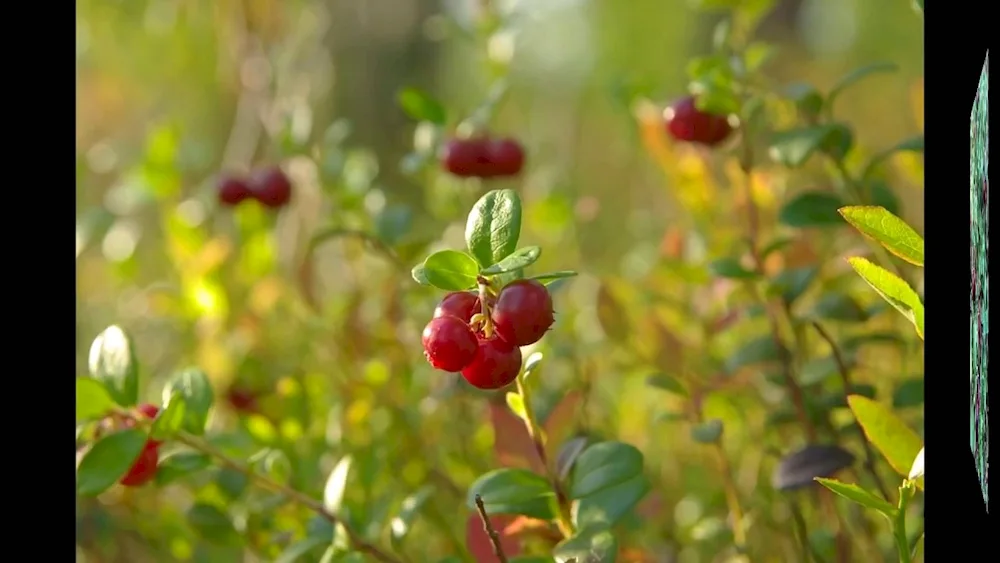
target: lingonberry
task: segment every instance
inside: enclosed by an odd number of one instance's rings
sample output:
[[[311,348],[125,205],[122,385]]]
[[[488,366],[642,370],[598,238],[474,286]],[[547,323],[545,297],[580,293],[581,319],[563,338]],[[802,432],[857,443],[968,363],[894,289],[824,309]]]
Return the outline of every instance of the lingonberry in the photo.
[[[136,407],[136,409],[143,417],[150,419],[155,419],[158,415],[160,410],[159,407],[149,403],[144,403]],[[130,428],[135,426],[135,422],[130,419],[125,419],[123,426],[126,428]],[[162,442],[157,440],[149,440],[148,443],[158,447]]]
[[[158,445],[151,441],[145,444],[142,451],[136,459],[126,474],[121,478],[120,483],[125,486],[130,487],[135,487],[140,486],[150,481],[156,475],[158,460]]]
[[[435,368],[450,372],[457,372],[468,366],[477,352],[477,341],[476,336],[465,320],[450,316],[440,316],[432,319],[425,327],[422,334],[422,340],[425,356],[430,364]]]
[[[446,295],[435,309],[433,315],[434,318],[445,316],[450,316],[455,317],[468,323],[474,314],[481,312],[480,302],[478,296],[473,293],[463,291],[461,292],[453,292]]]
[[[251,413],[256,411],[257,407],[257,398],[256,393],[248,389],[234,387],[229,389],[226,396],[229,403],[236,411],[246,413]]]
[[[227,175],[220,178],[217,186],[218,196],[220,203],[226,206],[234,206],[253,196],[253,194],[251,190],[243,179]]]
[[[249,181],[249,186],[255,199],[267,207],[275,209],[283,207],[290,201],[292,188],[290,181],[283,171],[278,166],[272,166],[257,171],[252,174]]]
[[[676,101],[673,105],[665,109],[664,114],[667,130],[674,139],[685,142],[698,143],[711,147],[717,145],[726,139],[732,131],[732,127],[729,122],[727,116],[713,114],[700,110],[696,107],[694,98],[689,96]]]
[[[500,176],[512,176],[520,173],[524,164],[525,156],[524,151],[520,144],[514,139],[506,138],[490,141],[486,148],[487,160],[490,164],[489,171],[489,176],[499,177]]]
[[[502,289],[492,312],[492,316],[497,334],[505,340],[519,346],[529,345],[539,341],[554,322],[552,299],[544,285],[534,280],[522,279],[510,283]]]
[[[478,346],[473,359],[461,372],[462,376],[472,385],[477,388],[490,390],[502,388],[514,381],[520,370],[522,358],[522,354],[519,348],[511,344],[498,336],[490,338],[478,338]]]

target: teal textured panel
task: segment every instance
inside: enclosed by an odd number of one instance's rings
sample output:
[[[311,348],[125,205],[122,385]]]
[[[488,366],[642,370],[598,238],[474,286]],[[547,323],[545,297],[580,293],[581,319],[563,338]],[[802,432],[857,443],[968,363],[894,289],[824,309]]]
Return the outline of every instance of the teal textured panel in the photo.
[[[988,54],[980,77],[971,117],[971,164],[970,200],[971,262],[972,276],[970,296],[970,442],[975,459],[983,498],[988,510],[988,474],[989,436],[988,413],[988,238],[988,148],[989,133],[988,106]]]

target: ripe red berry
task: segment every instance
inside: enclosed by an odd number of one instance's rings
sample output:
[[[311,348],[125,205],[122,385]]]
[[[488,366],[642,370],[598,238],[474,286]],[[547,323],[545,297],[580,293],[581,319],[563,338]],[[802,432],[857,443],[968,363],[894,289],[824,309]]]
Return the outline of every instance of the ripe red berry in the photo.
[[[478,348],[471,362],[461,372],[462,376],[472,385],[480,389],[492,390],[502,388],[515,380],[521,368],[522,356],[520,349],[499,337],[495,336],[489,339],[483,338],[478,339]]]
[[[127,473],[121,478],[120,483],[125,486],[130,487],[135,487],[140,486],[150,481],[156,475],[158,460],[158,446],[151,441],[146,443],[142,451],[134,462]]]
[[[516,140],[508,138],[490,141],[486,148],[487,152],[487,159],[490,163],[489,172],[489,176],[495,177],[500,176],[512,176],[520,173],[524,164],[525,158],[524,150]]]
[[[481,309],[478,296],[472,293],[471,292],[453,292],[446,295],[435,309],[433,314],[433,318],[445,316],[450,316],[455,317],[468,323],[474,314],[480,313]]]
[[[552,299],[544,285],[534,280],[522,279],[510,283],[502,289],[492,312],[492,316],[497,334],[505,340],[519,346],[529,345],[539,341],[554,322]]]
[[[249,181],[249,186],[255,199],[267,207],[275,209],[283,207],[290,201],[292,188],[290,181],[283,171],[278,166],[272,166],[257,171],[252,174]]]
[[[150,419],[155,419],[158,415],[160,410],[159,407],[149,403],[144,403],[136,407],[136,409],[143,417]],[[135,426],[135,422],[130,419],[126,419],[123,427],[130,428]],[[157,440],[149,440],[148,443],[158,447],[162,442]]]
[[[255,393],[247,389],[233,387],[227,393],[227,399],[231,406],[238,412],[249,413],[255,412],[257,408],[257,397]]]
[[[253,196],[251,189],[247,186],[246,182],[242,179],[227,175],[220,178],[217,186],[218,196],[220,203],[226,206],[234,206]]]
[[[710,147],[717,145],[726,139],[732,131],[732,127],[729,122],[727,116],[711,114],[698,109],[695,104],[695,99],[689,96],[679,100],[664,111],[664,116],[668,133],[676,140],[702,144]]]
[[[450,316],[443,316],[432,319],[426,326],[422,334],[422,340],[425,356],[430,364],[435,368],[450,372],[459,372],[471,362],[477,351],[477,341],[476,336],[466,322],[458,318]]]

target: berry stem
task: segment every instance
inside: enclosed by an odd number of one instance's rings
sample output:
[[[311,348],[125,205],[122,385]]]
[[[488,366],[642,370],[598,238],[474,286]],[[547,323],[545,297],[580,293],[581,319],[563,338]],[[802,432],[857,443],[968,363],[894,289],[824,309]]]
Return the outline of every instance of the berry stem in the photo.
[[[482,323],[482,332],[487,339],[492,338],[494,330],[493,323],[489,306],[489,280],[480,275],[477,279],[480,305],[481,309]]]
[[[492,525],[490,521],[480,494],[475,494],[475,502],[479,514],[484,526],[484,529],[488,535],[492,544],[495,556],[500,563],[509,563],[500,541],[499,535]]]
[[[530,405],[530,396],[524,381],[525,372],[523,370],[516,379],[517,392],[521,396],[524,407],[524,419],[526,428],[552,487],[556,495],[558,510],[556,524],[563,537],[567,539],[573,536],[575,532],[572,522],[569,499],[563,490],[558,478],[551,469],[545,449],[543,433],[538,425]]]

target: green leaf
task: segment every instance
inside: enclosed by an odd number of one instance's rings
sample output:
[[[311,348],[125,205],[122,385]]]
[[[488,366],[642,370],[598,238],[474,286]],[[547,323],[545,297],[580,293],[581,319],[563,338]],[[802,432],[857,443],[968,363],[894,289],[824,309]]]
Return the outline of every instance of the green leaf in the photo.
[[[751,279],[755,279],[760,276],[755,272],[746,269],[741,265],[739,260],[735,258],[723,258],[713,262],[709,265],[709,269],[714,275],[725,278],[732,279],[741,279],[746,280]]]
[[[484,269],[511,255],[516,249],[521,229],[522,207],[520,196],[512,189],[491,190],[477,201],[468,217],[465,234],[468,250]]]
[[[157,440],[168,440],[177,434],[184,426],[186,407],[183,395],[177,394],[171,398],[163,410],[157,416],[152,426],[150,433],[151,438]]]
[[[557,563],[615,563],[618,552],[618,542],[613,534],[607,527],[594,525],[580,530],[572,537],[558,544],[553,551],[553,555]]]
[[[208,378],[204,372],[197,368],[189,368],[175,375],[164,388],[162,394],[164,409],[168,409],[172,400],[176,397],[181,397],[184,401],[184,408],[182,429],[197,435],[204,434],[210,410],[214,401],[214,393]]]
[[[127,407],[135,405],[138,399],[138,363],[131,340],[121,327],[112,324],[94,339],[89,354],[89,371],[94,378],[102,383],[108,393],[120,406]]]
[[[512,254],[501,260],[497,263],[481,271],[482,275],[490,276],[519,270],[531,265],[537,261],[541,254],[541,248],[537,246],[529,246],[517,250]]]
[[[774,46],[761,42],[751,42],[744,50],[744,64],[748,73],[754,73],[758,71],[774,57],[776,50]]]
[[[911,468],[906,479],[915,480],[923,477],[925,473],[924,458],[924,447],[922,447],[915,458],[911,466]]]
[[[274,560],[274,563],[295,563],[302,560],[304,556],[321,547],[327,547],[330,543],[329,539],[320,537],[306,537],[306,538],[291,544]]]
[[[189,524],[202,538],[216,545],[233,546],[239,545],[241,541],[240,536],[235,529],[229,516],[217,507],[209,504],[197,503],[188,510],[186,516]]]
[[[818,274],[819,268],[814,266],[791,269],[783,271],[772,279],[768,292],[772,295],[779,295],[787,303],[791,305],[807,290],[809,286]]]
[[[924,263],[924,240],[914,229],[901,219],[882,207],[872,206],[848,206],[838,210],[844,219],[863,234],[879,243],[891,253],[912,264],[923,267]]]
[[[107,435],[96,441],[83,457],[77,468],[77,493],[82,496],[95,496],[105,491],[126,474],[145,446],[147,439],[146,434],[138,429],[128,429]]]
[[[158,465],[155,480],[158,485],[165,485],[179,478],[206,468],[211,465],[211,458],[203,454],[192,452],[181,452],[170,455],[162,460]]]
[[[261,461],[261,465],[262,473],[268,477],[273,482],[281,484],[287,484],[290,480],[292,473],[292,468],[291,463],[287,455],[283,451],[276,449],[269,449]]]
[[[833,492],[839,495],[865,507],[873,509],[891,518],[895,517],[896,508],[884,500],[854,484],[845,483],[832,479],[817,477],[816,481]]]
[[[399,512],[390,522],[390,529],[391,541],[395,546],[399,546],[412,528],[413,523],[434,492],[433,488],[429,486],[424,486],[411,495],[405,498]]]
[[[115,402],[101,382],[95,379],[79,376],[76,380],[76,419],[78,423],[83,421],[100,418],[115,408]]]
[[[468,289],[477,285],[477,277],[479,273],[479,267],[476,261],[469,255],[455,250],[443,250],[431,254],[425,261],[423,265],[423,274],[430,285],[446,291],[458,291]]]
[[[769,335],[754,339],[746,343],[732,355],[726,363],[726,372],[733,373],[742,368],[751,365],[780,359],[781,351],[772,337]]]
[[[426,286],[431,286],[431,283],[427,280],[425,265],[422,263],[413,267],[411,271],[411,276],[418,284]]]
[[[861,176],[862,179],[868,179],[877,167],[879,165],[897,152],[914,152],[923,153],[925,149],[923,135],[919,135],[905,140],[894,146],[878,154],[871,159]]]
[[[544,284],[551,281],[573,277],[578,276],[577,272],[569,270],[562,270],[564,271],[559,271],[536,275],[529,278],[543,283]]]
[[[688,392],[682,383],[676,378],[663,374],[657,374],[647,378],[647,384],[654,387],[682,396],[688,396]]]
[[[708,444],[717,443],[721,437],[723,432],[723,422],[718,419],[710,419],[692,427],[691,432],[692,439],[703,444]]]
[[[469,509],[476,510],[475,495],[480,494],[487,512],[491,514],[506,514],[521,515],[544,520],[548,520],[554,517],[553,504],[555,500],[555,495],[546,479],[526,469],[514,469],[506,468],[491,471],[481,476],[470,486],[467,501]]]
[[[399,92],[397,97],[399,105],[411,118],[421,121],[427,121],[439,125],[445,125],[447,121],[447,113],[444,107],[437,101],[424,92],[413,88],[406,88]]]
[[[525,405],[522,396],[515,392],[508,392],[506,395],[506,402],[508,406],[515,415],[522,419],[526,419]]]
[[[645,475],[637,475],[629,480],[607,489],[602,490],[579,500],[573,515],[573,523],[579,527],[592,524],[615,525],[627,514],[638,505],[641,500],[650,491],[650,484]]]
[[[625,482],[643,473],[643,454],[633,446],[620,442],[598,442],[587,448],[577,459],[572,475],[569,494],[571,499],[580,499]]]
[[[342,457],[328,477],[324,489],[323,502],[324,508],[333,514],[338,514],[341,507],[346,489],[347,480],[352,464],[352,459],[350,455]]]
[[[846,126],[839,124],[827,124],[797,128],[775,133],[771,140],[769,151],[769,156],[778,164],[792,168],[797,168],[805,164],[816,151],[824,151],[830,153],[836,159],[842,158],[850,147],[852,142],[850,130]]]
[[[881,62],[868,65],[855,70],[842,77],[833,87],[827,97],[827,106],[831,107],[838,96],[849,87],[863,79],[874,74],[881,73],[894,72],[898,70],[898,65],[886,62]]]
[[[838,293],[831,293],[823,296],[817,301],[810,315],[814,318],[848,322],[863,322],[869,318],[868,312],[849,296]]]
[[[843,221],[838,211],[843,205],[841,198],[834,194],[826,192],[809,191],[800,193],[786,203],[779,212],[779,221],[788,226],[799,228],[837,227],[843,225]]]
[[[822,108],[824,101],[823,97],[817,89],[810,84],[802,83],[795,83],[788,85],[785,89],[785,96],[796,104],[799,110],[808,116],[813,116],[818,115]]]
[[[861,257],[852,257],[847,260],[858,274],[884,299],[913,323],[920,338],[924,338],[924,307],[915,291],[903,280],[897,276]]]
[[[924,404],[924,379],[920,377],[904,379],[899,382],[893,394],[893,408],[903,408],[919,406]]]
[[[827,357],[810,360],[803,365],[799,379],[800,385],[807,386],[822,382],[827,378],[838,373],[839,367],[834,356],[827,356]],[[847,368],[849,369],[852,367],[850,358],[843,359],[848,363]]]
[[[761,260],[765,259],[771,254],[787,246],[793,242],[793,239],[786,237],[782,237],[774,240],[762,249],[760,253],[761,255]]]
[[[880,451],[895,471],[905,477],[909,472],[913,462],[923,445],[921,438],[888,408],[873,400],[857,395],[850,395],[847,402],[870,443]]]

